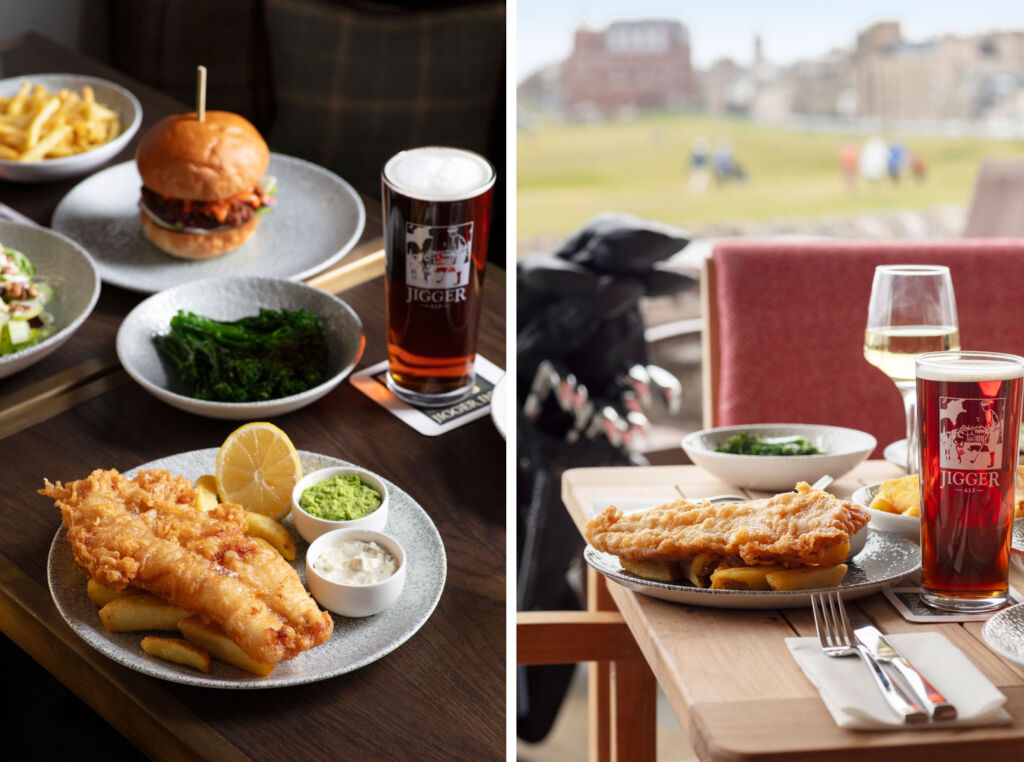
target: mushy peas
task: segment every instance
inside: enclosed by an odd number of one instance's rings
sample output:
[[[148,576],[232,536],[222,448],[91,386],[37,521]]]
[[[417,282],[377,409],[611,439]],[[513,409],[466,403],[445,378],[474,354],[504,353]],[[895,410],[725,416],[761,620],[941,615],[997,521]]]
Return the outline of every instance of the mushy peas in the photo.
[[[334,521],[359,519],[372,513],[382,504],[382,497],[377,491],[363,483],[357,474],[336,475],[304,489],[300,497],[299,504],[300,508],[314,517]]]

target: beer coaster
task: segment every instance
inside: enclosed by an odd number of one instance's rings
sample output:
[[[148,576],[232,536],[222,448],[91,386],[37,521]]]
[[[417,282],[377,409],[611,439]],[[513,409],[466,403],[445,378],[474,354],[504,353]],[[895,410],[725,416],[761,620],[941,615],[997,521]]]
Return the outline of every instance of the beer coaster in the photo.
[[[387,387],[385,378],[387,360],[364,369],[350,377],[352,385],[418,432],[427,436],[438,436],[484,416],[488,414],[493,390],[497,382],[504,374],[503,370],[482,356],[477,355],[475,363],[476,382],[470,396],[449,406],[441,407],[417,407],[397,398]]]
[[[885,596],[906,621],[919,623],[924,622],[952,622],[987,621],[993,614],[1002,609],[978,613],[945,612],[933,608],[924,603],[921,599],[922,587],[890,587],[883,590]],[[1024,602],[1024,599],[1016,589],[1011,587],[1009,592],[1011,598],[1004,608]]]

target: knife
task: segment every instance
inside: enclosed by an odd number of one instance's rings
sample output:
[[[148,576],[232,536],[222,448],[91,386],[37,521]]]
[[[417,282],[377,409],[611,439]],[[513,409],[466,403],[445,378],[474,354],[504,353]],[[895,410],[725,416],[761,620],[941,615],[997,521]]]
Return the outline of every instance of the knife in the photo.
[[[957,717],[957,711],[931,683],[912,666],[877,628],[869,625],[857,628],[854,632],[857,640],[865,646],[879,662],[890,666],[898,673],[933,720],[949,720]]]

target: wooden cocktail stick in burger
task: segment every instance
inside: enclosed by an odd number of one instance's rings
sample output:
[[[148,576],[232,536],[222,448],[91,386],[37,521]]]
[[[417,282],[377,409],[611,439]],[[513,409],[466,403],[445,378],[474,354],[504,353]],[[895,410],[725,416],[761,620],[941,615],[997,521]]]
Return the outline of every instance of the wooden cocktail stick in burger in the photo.
[[[197,65],[197,92],[196,96],[197,106],[197,116],[199,122],[205,122],[206,79],[207,75],[207,71],[206,67],[202,65]]]

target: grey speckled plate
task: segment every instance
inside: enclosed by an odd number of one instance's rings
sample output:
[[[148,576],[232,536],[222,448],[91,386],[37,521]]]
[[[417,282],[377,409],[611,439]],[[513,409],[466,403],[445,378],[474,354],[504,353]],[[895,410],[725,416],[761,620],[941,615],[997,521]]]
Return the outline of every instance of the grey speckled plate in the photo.
[[[583,555],[587,563],[608,578],[627,588],[649,596],[673,602],[717,608],[752,609],[777,609],[809,606],[812,590],[790,591],[766,591],[716,590],[698,588],[689,584],[665,583],[642,578],[625,571],[615,556],[601,552],[588,545]],[[889,532],[870,530],[864,549],[848,562],[848,573],[837,588],[845,601],[868,595],[899,581],[917,570],[920,565],[920,550],[914,543]]]
[[[982,629],[983,639],[992,650],[1020,667],[1024,667],[1024,604],[1017,604],[996,613],[986,622]]]
[[[357,193],[348,183],[324,168],[294,157],[271,153],[268,173],[278,178],[277,204],[273,212],[263,218],[256,232],[238,249],[213,259],[189,261],[163,253],[143,235],[138,215],[141,181],[134,161],[117,164],[80,182],[61,200],[54,214],[52,228],[80,242],[92,253],[103,281],[134,291],[153,293],[169,287],[206,278],[239,275],[254,275],[302,280],[328,267],[352,248],[361,236],[365,223],[365,210]]]
[[[62,525],[52,541],[48,562],[48,583],[57,609],[75,632],[92,647],[122,665],[157,678],[197,686],[232,689],[263,689],[315,682],[355,670],[387,655],[416,633],[432,613],[442,593],[446,576],[446,557],[443,543],[431,519],[415,500],[391,482],[386,482],[390,497],[390,510],[385,531],[398,539],[406,550],[408,574],[403,592],[395,604],[380,614],[365,618],[353,619],[334,615],[334,632],[327,642],[278,665],[269,676],[259,677],[215,660],[210,675],[145,654],[138,645],[146,632],[110,633],[102,626],[96,609],[85,593],[85,580],[74,559]],[[125,473],[132,477],[139,469],[158,468],[193,479],[212,472],[217,451],[216,447],[168,456]],[[304,473],[327,467],[354,465],[342,460],[305,451],[299,452]],[[305,554],[307,547],[288,518],[283,522],[295,537],[298,559],[293,563],[305,585]]]
[[[239,420],[261,419],[285,414],[316,401],[334,389],[351,371],[361,358],[365,345],[365,336],[360,319],[348,304],[337,297],[303,283],[271,278],[239,277],[213,279],[174,287],[145,299],[128,314],[119,328],[116,341],[118,358],[128,373],[151,394],[177,408],[208,417]],[[304,392],[272,400],[244,403],[215,402],[192,398],[178,381],[172,365],[164,362],[153,341],[153,336],[169,333],[171,318],[181,309],[220,320],[232,320],[257,314],[261,307],[273,309],[304,309],[323,317],[326,327],[328,346],[328,368],[326,381]]]

